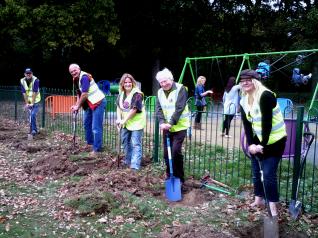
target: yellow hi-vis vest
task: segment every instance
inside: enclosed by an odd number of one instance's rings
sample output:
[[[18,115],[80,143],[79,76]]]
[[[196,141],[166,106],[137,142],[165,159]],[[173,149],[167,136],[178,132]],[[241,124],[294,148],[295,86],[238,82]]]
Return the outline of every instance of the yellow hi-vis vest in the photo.
[[[170,92],[167,98],[166,96],[163,89],[161,87],[158,91],[158,98],[166,121],[169,122],[175,110],[177,100],[180,90],[183,85],[178,83],[175,83],[176,87],[176,89]],[[175,132],[183,130],[186,130],[189,126],[190,128],[189,112],[188,105],[186,105],[176,125],[172,125],[171,129],[170,127],[170,132]]]
[[[134,131],[143,129],[146,125],[146,115],[144,105],[144,99],[142,102],[142,110],[140,113],[136,113],[133,117],[128,120],[124,126],[126,128],[131,131]],[[139,93],[143,95],[143,93],[136,87],[132,89],[132,90],[125,100],[123,100],[124,94],[124,92],[121,92],[119,96],[119,107],[121,111],[121,118],[124,119],[127,115],[131,109],[131,101],[135,93]],[[124,106],[125,103],[125,108]]]
[[[26,92],[26,94],[28,98],[28,103],[32,103],[32,97],[34,92],[33,91],[33,87],[34,83],[37,78],[38,77],[32,76],[32,78],[31,82],[29,86],[28,85],[26,81],[26,78],[25,77],[20,80],[21,85],[23,86]],[[41,101],[41,98],[40,91],[39,91],[35,99],[35,102],[33,103],[37,103]]]
[[[88,76],[90,80],[90,84],[88,92],[88,101],[93,104],[94,104],[100,101],[105,97],[104,93],[100,90],[92,77],[92,75],[83,71],[81,71],[79,78],[79,88],[82,92],[81,85],[81,80],[84,75],[86,75]]]
[[[244,95],[241,99],[240,103],[244,110],[248,121],[252,124],[253,131],[261,142],[262,142],[262,116],[259,104],[261,103],[258,101],[253,103],[253,105],[251,108],[248,104],[248,97]],[[273,116],[272,117],[272,127],[267,145],[273,144],[287,135],[283,116],[280,110],[278,103],[272,111]],[[259,94],[261,95],[266,90],[264,90]]]

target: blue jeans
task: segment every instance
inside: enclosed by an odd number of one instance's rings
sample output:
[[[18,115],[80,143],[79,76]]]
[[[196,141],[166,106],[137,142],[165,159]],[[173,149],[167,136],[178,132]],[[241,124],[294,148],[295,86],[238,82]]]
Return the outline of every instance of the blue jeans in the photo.
[[[130,168],[139,170],[142,158],[142,143],[143,129],[134,131],[131,131],[125,128],[121,128],[121,140],[124,148],[125,156],[125,161],[126,165],[130,166]]]
[[[92,145],[93,145],[93,151],[97,152],[101,151],[102,147],[103,133],[103,123],[104,115],[106,104],[106,99],[104,98],[98,106],[93,110],[89,108],[84,111],[84,121],[85,137],[87,144]]]
[[[277,170],[281,157],[267,157],[261,161],[264,177],[264,181],[266,193],[267,198],[269,202],[277,202],[279,201],[279,197],[277,179]],[[254,188],[254,192],[255,196],[264,197],[264,193],[263,186],[261,181],[260,170],[259,165],[257,159],[252,156],[251,160],[252,164],[253,180]]]
[[[38,133],[36,122],[37,112],[38,114],[39,108],[39,103],[34,103],[36,104],[33,104],[32,110],[28,113],[31,113],[31,117],[30,128],[31,131],[30,131],[34,136],[37,132]]]

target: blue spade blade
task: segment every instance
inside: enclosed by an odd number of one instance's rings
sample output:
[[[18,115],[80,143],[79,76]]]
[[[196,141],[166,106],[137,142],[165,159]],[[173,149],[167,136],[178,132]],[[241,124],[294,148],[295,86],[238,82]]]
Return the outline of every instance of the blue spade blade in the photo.
[[[173,176],[167,179],[166,178],[165,184],[166,198],[170,201],[179,201],[182,199],[181,190],[181,184],[180,179]]]

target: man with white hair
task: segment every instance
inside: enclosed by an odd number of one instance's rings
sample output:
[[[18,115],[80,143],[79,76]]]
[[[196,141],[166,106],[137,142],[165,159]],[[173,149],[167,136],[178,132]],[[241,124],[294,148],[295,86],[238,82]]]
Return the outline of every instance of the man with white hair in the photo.
[[[166,174],[168,178],[170,174],[166,140],[166,136],[169,136],[171,143],[171,150],[173,162],[173,168],[174,176],[180,178],[182,185],[185,181],[184,176],[183,159],[182,148],[182,144],[186,136],[187,129],[190,125],[189,116],[189,112],[187,102],[188,96],[187,89],[181,84],[174,82],[172,72],[166,68],[156,74],[156,78],[161,87],[158,91],[156,109],[156,113],[159,120],[160,129],[163,131],[164,151],[164,156],[166,164]]]
[[[97,152],[101,151],[102,147],[103,133],[103,123],[104,113],[106,105],[106,101],[104,93],[99,89],[93,78],[91,74],[85,72],[80,69],[79,65],[75,64],[71,64],[69,67],[69,71],[73,78],[74,85],[78,88],[77,93],[77,100],[76,104],[71,107],[72,113],[77,113],[81,106],[84,110],[84,120],[85,138],[87,143],[89,147],[93,147],[92,148],[91,156],[95,156]]]

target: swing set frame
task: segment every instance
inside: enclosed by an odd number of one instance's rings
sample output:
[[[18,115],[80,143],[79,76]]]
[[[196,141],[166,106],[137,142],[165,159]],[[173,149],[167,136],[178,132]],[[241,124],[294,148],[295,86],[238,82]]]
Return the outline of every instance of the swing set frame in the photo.
[[[282,51],[277,52],[273,52],[251,53],[238,54],[228,55],[215,56],[199,57],[186,57],[184,65],[181,74],[179,78],[178,83],[182,83],[183,81],[186,70],[189,68],[192,80],[193,80],[194,86],[196,85],[196,80],[192,64],[193,61],[197,62],[198,61],[210,60],[214,60],[230,58],[242,58],[242,60],[240,64],[239,70],[236,76],[236,82],[237,84],[239,80],[239,76],[245,64],[247,64],[248,69],[252,69],[250,59],[253,57],[258,57],[272,55],[284,55],[281,57],[272,64],[270,65],[273,65],[286,56],[290,54],[299,54],[306,53],[310,54],[304,57],[304,58],[308,57],[310,55],[318,52],[318,49],[309,49],[307,50]],[[317,82],[315,89],[309,108],[309,111],[312,110],[314,103],[316,97],[318,92],[318,84]],[[275,70],[274,72],[278,71],[296,62],[297,61],[295,61]]]

